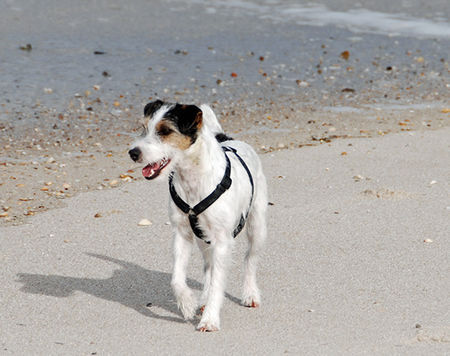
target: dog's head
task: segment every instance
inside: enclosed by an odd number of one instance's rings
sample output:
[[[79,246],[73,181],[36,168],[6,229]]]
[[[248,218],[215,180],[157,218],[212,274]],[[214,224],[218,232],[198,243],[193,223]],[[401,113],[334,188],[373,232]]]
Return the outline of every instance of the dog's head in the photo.
[[[157,100],[146,105],[144,109],[145,122],[142,135],[136,140],[129,151],[130,156],[133,161],[146,164],[142,171],[143,175],[146,179],[153,179],[160,175],[163,170],[170,172],[166,168],[177,160],[182,158],[181,153],[189,149],[197,140],[203,121],[202,110],[194,105],[186,105],[166,103],[160,100]]]

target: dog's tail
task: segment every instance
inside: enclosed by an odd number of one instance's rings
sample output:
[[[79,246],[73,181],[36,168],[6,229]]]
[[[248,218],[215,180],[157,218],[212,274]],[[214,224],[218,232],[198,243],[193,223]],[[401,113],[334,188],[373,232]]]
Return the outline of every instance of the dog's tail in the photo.
[[[209,105],[204,104],[199,107],[202,111],[203,115],[203,124],[207,130],[208,130],[213,133],[214,136],[221,134],[225,134],[215,114]]]

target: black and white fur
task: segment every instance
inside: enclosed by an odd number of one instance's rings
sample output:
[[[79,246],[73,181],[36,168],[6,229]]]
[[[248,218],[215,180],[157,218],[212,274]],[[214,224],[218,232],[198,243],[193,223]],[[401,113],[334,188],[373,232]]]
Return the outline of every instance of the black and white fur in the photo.
[[[181,198],[192,207],[211,193],[222,179],[226,166],[226,160],[222,149],[223,145],[234,148],[250,169],[254,182],[254,194],[246,225],[248,244],[248,250],[245,259],[245,270],[242,299],[242,305],[250,307],[258,307],[261,302],[260,293],[256,283],[256,263],[266,236],[266,223],[267,191],[265,178],[259,158],[253,149],[246,143],[232,139],[225,135],[212,109],[208,106],[183,105],[166,103],[158,100],[147,105],[143,111],[147,120],[143,135],[135,141],[129,153],[133,160],[144,164],[143,175],[148,179],[168,176],[172,171],[174,187]],[[203,313],[197,329],[201,331],[215,331],[220,329],[220,310],[222,305],[226,280],[226,271],[234,241],[233,233],[242,215],[246,216],[251,197],[251,186],[247,172],[234,154],[228,154],[231,164],[231,187],[214,203],[198,216],[198,224],[209,244],[194,235],[187,216],[170,199],[169,214],[174,236],[174,264],[171,284],[179,307],[185,319],[192,319],[200,308]],[[204,285],[199,304],[193,292],[186,284],[186,269],[194,241],[198,246],[204,258]]]

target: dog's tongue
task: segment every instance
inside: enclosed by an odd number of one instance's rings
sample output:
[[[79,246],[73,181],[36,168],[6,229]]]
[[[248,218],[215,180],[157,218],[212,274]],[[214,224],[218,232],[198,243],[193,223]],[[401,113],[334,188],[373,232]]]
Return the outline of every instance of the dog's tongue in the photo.
[[[150,179],[154,178],[159,174],[161,166],[160,168],[160,162],[156,162],[149,164],[142,169],[142,173],[143,175],[146,179]]]

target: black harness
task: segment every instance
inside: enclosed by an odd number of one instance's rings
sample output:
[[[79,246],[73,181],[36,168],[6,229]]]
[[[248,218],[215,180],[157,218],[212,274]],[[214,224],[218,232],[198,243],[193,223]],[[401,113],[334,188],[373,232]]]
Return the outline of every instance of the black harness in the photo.
[[[234,153],[246,171],[250,180],[252,193],[248,210],[245,216],[242,214],[238,225],[233,232],[233,237],[235,237],[242,231],[249,213],[253,198],[254,190],[254,182],[250,171],[244,160],[240,157],[235,149],[231,147],[222,146],[226,160],[226,167],[224,175],[220,183],[216,187],[214,191],[192,208],[177,194],[173,184],[173,173],[169,177],[169,189],[171,197],[177,207],[183,212],[188,215],[189,220],[192,230],[197,237],[209,244],[210,242],[205,240],[205,235],[198,225],[198,216],[216,201],[217,201],[224,192],[229,189],[232,183],[232,180],[230,176],[231,170],[231,163],[226,153],[230,152]]]

